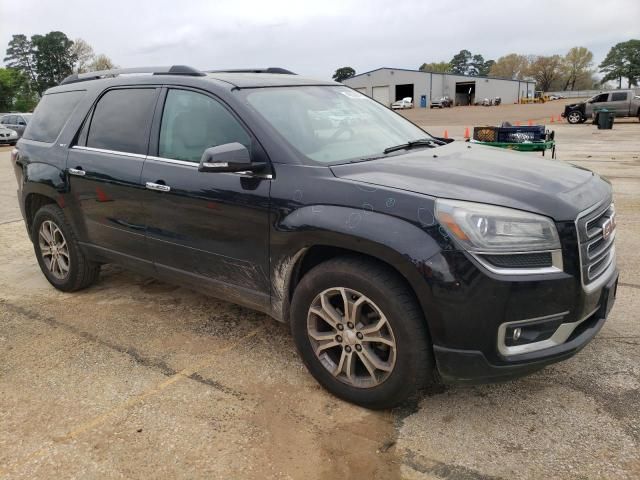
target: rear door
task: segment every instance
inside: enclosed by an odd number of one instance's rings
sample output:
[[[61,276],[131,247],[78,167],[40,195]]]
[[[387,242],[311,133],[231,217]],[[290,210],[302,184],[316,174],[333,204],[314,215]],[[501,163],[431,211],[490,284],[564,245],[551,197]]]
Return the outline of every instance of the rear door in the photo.
[[[73,207],[76,225],[80,228],[80,240],[103,256],[119,259],[126,257],[130,263],[136,262],[138,266],[153,270],[151,255],[145,243],[145,221],[142,203],[144,188],[141,182],[141,173],[148,147],[148,140],[154,109],[160,89],[155,87],[128,87],[107,90],[98,100],[86,119],[75,144],[70,150],[67,162],[71,193],[76,198]]]
[[[608,103],[607,108],[608,109],[615,112],[616,116],[620,117],[629,116],[630,92],[612,92]]]
[[[23,137],[22,136],[27,125],[27,123],[24,117],[20,115],[16,115],[15,118],[15,123],[13,127],[10,127],[17,132],[19,137]]]
[[[265,154],[250,132],[226,105],[213,96],[200,91],[178,88],[169,88],[158,106],[149,155],[143,169],[142,182],[148,186],[144,204],[149,214],[147,235],[158,274],[208,290],[214,295],[263,310],[270,305],[270,284],[268,276],[269,208],[270,176],[261,175],[198,171],[199,161],[206,148],[238,141],[248,148],[254,161],[267,161]]]

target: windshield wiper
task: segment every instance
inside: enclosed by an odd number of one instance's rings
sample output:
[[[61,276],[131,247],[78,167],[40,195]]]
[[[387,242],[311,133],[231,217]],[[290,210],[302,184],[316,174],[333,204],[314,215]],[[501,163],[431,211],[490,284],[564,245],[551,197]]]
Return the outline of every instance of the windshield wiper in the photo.
[[[440,144],[431,139],[418,139],[420,140],[411,141],[407,142],[407,143],[389,147],[384,150],[383,153],[386,154],[397,151],[401,150],[410,149],[418,147],[424,147],[422,146],[434,148]]]

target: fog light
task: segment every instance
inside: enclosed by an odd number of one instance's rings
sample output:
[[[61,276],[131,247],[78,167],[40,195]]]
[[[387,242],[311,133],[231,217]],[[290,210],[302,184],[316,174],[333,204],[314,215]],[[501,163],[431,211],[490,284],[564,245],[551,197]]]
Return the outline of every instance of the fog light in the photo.
[[[517,342],[519,339],[522,333],[521,328],[516,328],[513,330],[513,334],[512,337],[514,342]]]

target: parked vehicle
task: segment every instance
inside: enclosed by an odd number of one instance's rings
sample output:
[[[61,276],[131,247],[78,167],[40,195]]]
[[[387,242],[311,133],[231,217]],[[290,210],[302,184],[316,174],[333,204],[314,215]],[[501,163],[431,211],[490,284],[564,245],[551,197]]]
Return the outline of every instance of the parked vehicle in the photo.
[[[448,96],[444,96],[437,100],[432,100],[430,106],[430,108],[449,108],[452,106],[452,102],[450,98]]]
[[[5,115],[0,118],[0,125],[15,131],[20,139],[23,133],[30,119],[32,114],[28,113],[14,113]]]
[[[0,124],[0,144],[15,145],[18,140],[18,133],[13,130],[7,128]]]
[[[593,172],[567,164],[461,142],[439,140],[379,103],[338,83],[307,79],[291,74],[226,72],[204,73],[185,66],[152,69],[131,69],[73,75],[44,94],[31,121],[12,154],[21,209],[42,273],[55,288],[69,293],[95,283],[102,264],[110,262],[261,311],[289,325],[302,360],[319,383],[340,398],[374,409],[395,406],[431,382],[470,383],[498,381],[523,375],[574,355],[598,333],[614,303],[618,274],[615,258],[615,214],[610,183]],[[334,124],[330,117],[337,110],[351,120]]]
[[[401,100],[395,102],[391,104],[391,108],[394,109],[409,109],[413,108],[413,104],[412,99],[411,97],[406,97]]]
[[[564,99],[565,97],[559,94],[552,94],[548,96],[549,101],[550,100],[555,100]]]
[[[617,91],[603,92],[598,94],[586,101],[565,106],[565,111],[561,114],[570,124],[584,123],[586,120],[595,116],[599,110],[605,109],[614,113],[616,117],[638,117],[640,120],[640,97],[632,90],[615,90]]]

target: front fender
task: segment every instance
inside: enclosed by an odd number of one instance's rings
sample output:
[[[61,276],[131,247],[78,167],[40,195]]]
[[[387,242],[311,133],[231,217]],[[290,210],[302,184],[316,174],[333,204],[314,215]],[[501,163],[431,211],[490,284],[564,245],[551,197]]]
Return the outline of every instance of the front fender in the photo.
[[[371,210],[327,205],[312,205],[297,209],[280,219],[275,225],[274,240],[272,244],[272,297],[274,317],[287,322],[290,285],[294,272],[307,249],[316,246],[336,247],[349,250],[376,258],[388,264],[399,272],[412,287],[425,313],[430,312],[431,289],[426,279],[434,265],[430,260],[442,250],[436,239],[438,226],[434,221],[419,226],[401,218]]]

